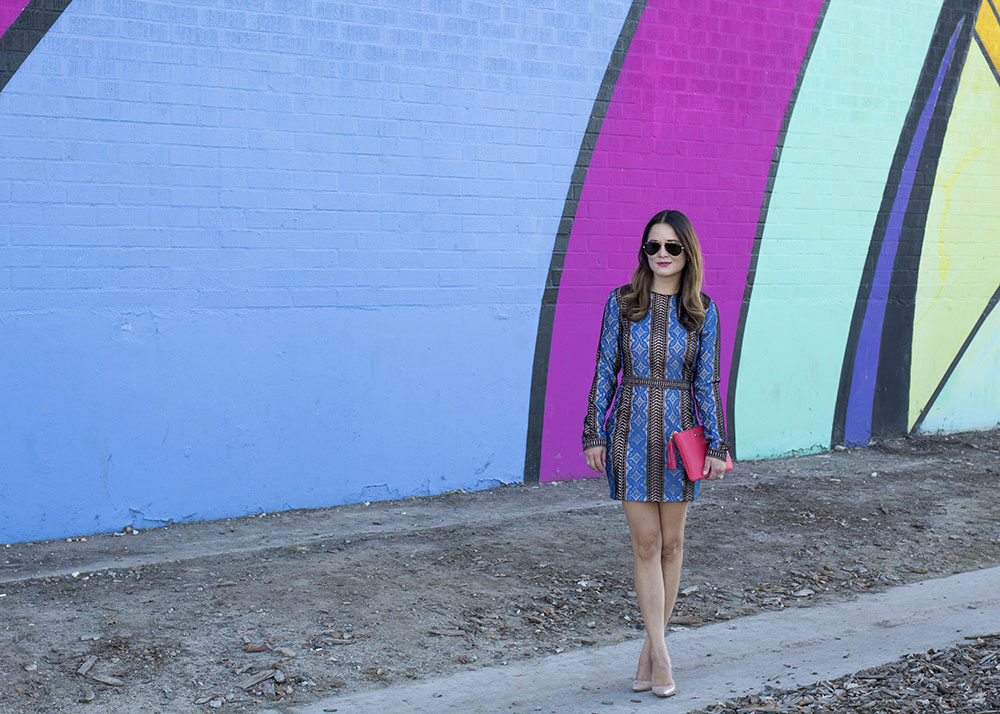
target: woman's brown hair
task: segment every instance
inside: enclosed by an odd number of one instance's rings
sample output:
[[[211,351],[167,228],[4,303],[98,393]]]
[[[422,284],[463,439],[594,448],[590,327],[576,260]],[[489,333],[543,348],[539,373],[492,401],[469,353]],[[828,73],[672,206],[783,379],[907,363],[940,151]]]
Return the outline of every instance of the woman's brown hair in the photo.
[[[653,273],[643,248],[653,227],[658,224],[667,224],[673,229],[683,246],[686,256],[686,264],[682,272],[678,308],[678,316],[682,325],[689,331],[699,330],[704,322],[706,309],[701,296],[703,273],[702,255],[697,237],[691,222],[682,212],[674,210],[663,210],[654,215],[646,225],[638,252],[638,264],[631,281],[631,289],[624,296],[627,305],[626,316],[632,321],[642,320],[649,310]]]

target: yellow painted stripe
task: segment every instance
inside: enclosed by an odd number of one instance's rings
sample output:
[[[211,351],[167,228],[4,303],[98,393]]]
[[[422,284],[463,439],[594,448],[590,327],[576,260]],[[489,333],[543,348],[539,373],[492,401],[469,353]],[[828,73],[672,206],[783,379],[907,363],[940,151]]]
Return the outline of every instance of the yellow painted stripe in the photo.
[[[1000,88],[983,52],[977,46],[971,47],[959,84],[940,156],[934,189],[928,210],[915,301],[910,388],[909,421],[911,428],[994,293],[1000,276],[1000,253],[996,249],[1000,226]],[[945,409],[943,402],[935,407],[939,417],[950,412],[957,402]],[[962,363],[972,358],[967,352]]]
[[[975,30],[979,37],[995,70],[1000,70],[1000,24],[988,0],[983,0],[977,19]]]

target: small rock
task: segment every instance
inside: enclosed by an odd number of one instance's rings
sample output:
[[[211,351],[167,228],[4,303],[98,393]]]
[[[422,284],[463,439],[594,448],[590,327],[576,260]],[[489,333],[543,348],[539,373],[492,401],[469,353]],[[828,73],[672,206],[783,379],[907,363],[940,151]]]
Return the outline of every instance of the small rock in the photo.
[[[90,678],[106,685],[119,687],[124,686],[125,682],[122,680],[112,676],[99,674],[91,674]]]
[[[208,703],[211,708],[217,708],[215,709],[221,708],[224,702],[222,699],[215,698],[217,699],[213,699]]]
[[[814,590],[807,588],[794,591],[793,595],[797,597],[807,597],[815,594]]]
[[[699,591],[699,587],[695,585],[696,586],[690,586],[683,589],[679,594],[683,596],[688,596],[693,594]]]
[[[77,701],[81,703],[88,703],[94,700],[95,696],[96,696],[94,690],[88,686],[84,686],[80,695]]]
[[[671,618],[670,623],[683,626],[701,626],[704,622],[702,618],[692,616],[682,617],[675,617]]]
[[[37,664],[33,663],[27,665],[25,665],[24,670],[28,672],[34,672],[38,670]]]
[[[242,689],[246,690],[256,685],[265,680],[269,679],[275,675],[276,670],[272,669],[268,669],[251,677],[239,682],[236,686]]]
[[[273,678],[276,683],[280,684],[286,681],[286,676],[282,670],[276,669],[274,673]]]

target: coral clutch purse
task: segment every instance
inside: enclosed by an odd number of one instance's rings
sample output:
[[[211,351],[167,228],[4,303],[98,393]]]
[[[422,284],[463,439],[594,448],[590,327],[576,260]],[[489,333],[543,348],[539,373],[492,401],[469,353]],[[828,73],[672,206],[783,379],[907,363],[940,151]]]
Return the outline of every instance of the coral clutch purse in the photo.
[[[677,468],[676,451],[679,451],[688,479],[694,481],[704,477],[703,473],[708,447],[702,426],[693,428],[671,434],[667,446],[667,468]],[[733,467],[731,459],[727,451],[725,465],[725,471],[730,471]]]

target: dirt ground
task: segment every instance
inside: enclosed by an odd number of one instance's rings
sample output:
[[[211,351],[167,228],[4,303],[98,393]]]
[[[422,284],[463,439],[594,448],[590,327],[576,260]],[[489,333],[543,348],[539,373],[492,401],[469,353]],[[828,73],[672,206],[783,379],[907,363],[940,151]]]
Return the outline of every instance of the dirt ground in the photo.
[[[0,547],[0,572],[25,571],[0,585],[0,712],[245,712],[349,692],[641,637],[641,623],[632,588],[628,536],[620,505],[609,502],[604,479],[505,488],[488,491],[174,526],[145,533]],[[682,590],[671,626],[690,627],[776,608],[807,607],[905,583],[1000,564],[1000,431],[896,440],[868,448],[741,464],[723,481],[707,485],[689,512]],[[203,557],[180,549],[164,562],[130,566],[120,546],[186,532],[186,540],[254,530],[259,544]],[[79,546],[108,552],[99,569],[32,577],[31,567]],[[451,524],[376,532],[388,518],[403,522],[408,509],[429,504],[454,514]],[[364,519],[368,528],[347,536],[320,529],[307,537],[290,537],[286,523],[333,522]],[[622,670],[623,681],[633,676],[630,662]],[[126,565],[106,567],[116,557]]]

